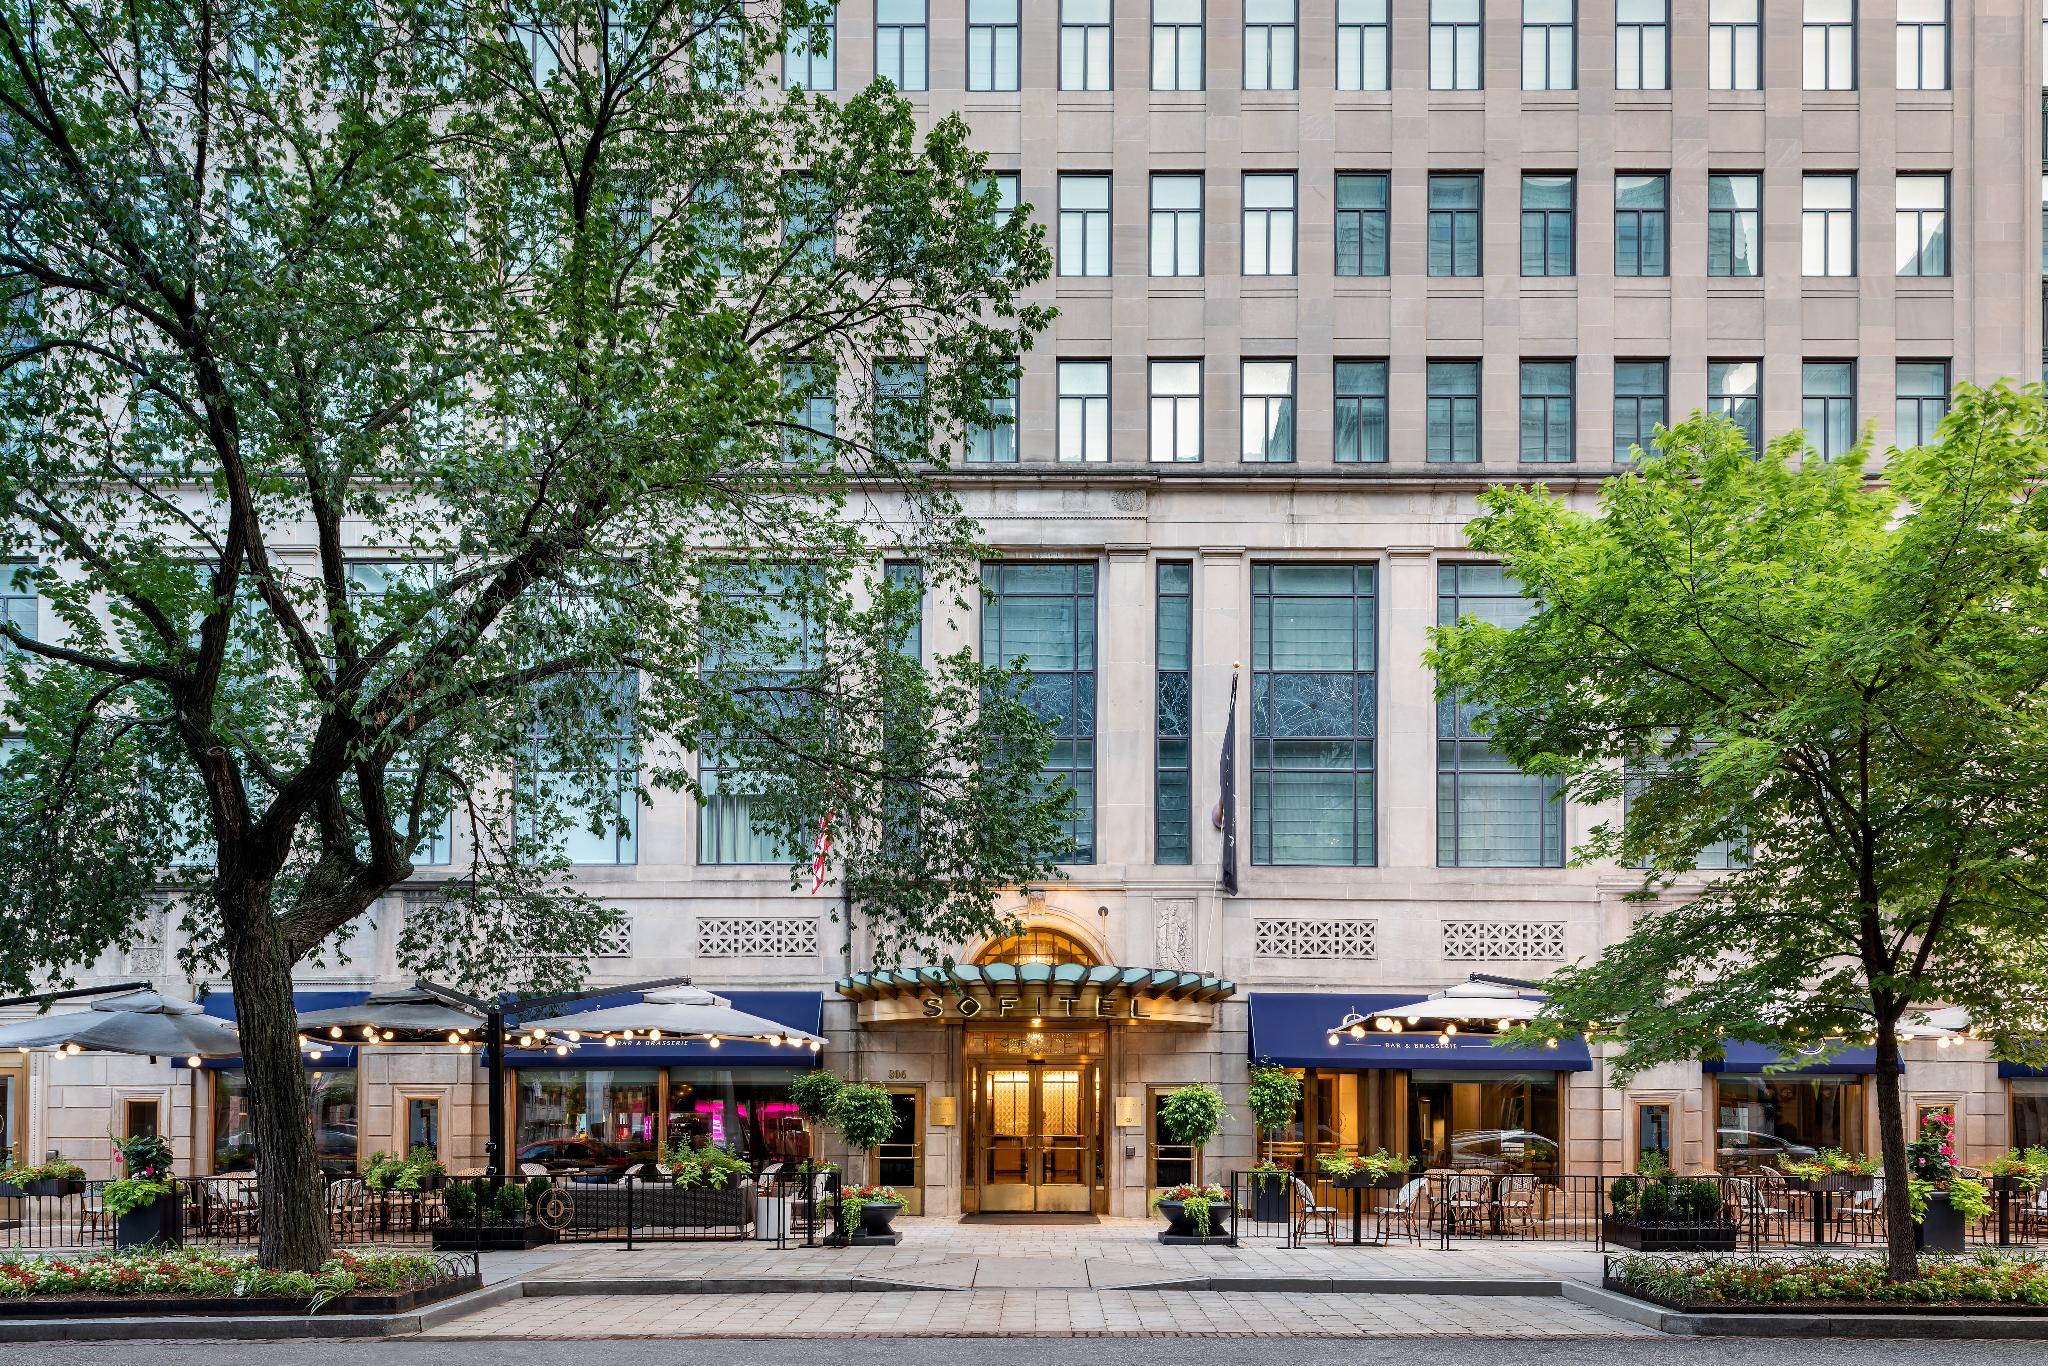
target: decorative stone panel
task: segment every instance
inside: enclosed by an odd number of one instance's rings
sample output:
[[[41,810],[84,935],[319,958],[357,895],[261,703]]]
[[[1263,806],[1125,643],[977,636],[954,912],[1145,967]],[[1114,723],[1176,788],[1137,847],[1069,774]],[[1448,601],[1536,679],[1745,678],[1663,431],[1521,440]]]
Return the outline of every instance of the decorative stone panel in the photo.
[[[697,956],[708,958],[771,957],[799,958],[817,956],[820,947],[818,922],[815,917],[751,916],[747,917],[709,917],[698,920]]]
[[[630,916],[625,916],[602,932],[593,951],[593,957],[603,959],[616,959],[629,958],[633,955],[632,940],[632,920]]]
[[[1254,956],[1271,958],[1368,960],[1376,958],[1377,921],[1368,919],[1341,919],[1257,917],[1254,921]]]
[[[1556,961],[1565,958],[1564,923],[1560,921],[1488,920],[1484,921],[1443,921],[1442,926],[1442,958],[1451,961]]]
[[[1161,899],[1155,905],[1155,943],[1154,962],[1159,967],[1184,971],[1194,969],[1194,902],[1190,899]]]

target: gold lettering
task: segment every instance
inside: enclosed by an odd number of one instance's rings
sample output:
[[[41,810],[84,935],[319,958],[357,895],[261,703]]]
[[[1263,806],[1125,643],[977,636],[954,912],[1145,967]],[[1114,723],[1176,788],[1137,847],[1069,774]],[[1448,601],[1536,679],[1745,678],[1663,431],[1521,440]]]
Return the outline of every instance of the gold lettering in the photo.
[[[1017,998],[1010,997],[998,998],[997,1004],[999,1016],[1007,1015],[1018,1003]]]
[[[1135,1019],[1147,1018],[1147,1013],[1140,1009],[1140,1000],[1134,996],[1130,1002],[1130,1018]]]
[[[1096,1002],[1096,1016],[1104,1018],[1112,1017],[1112,1003],[1106,998],[1098,998]]]
[[[943,1003],[940,997],[928,997],[923,1000],[922,1015],[929,1019],[942,1017],[943,1009]]]
[[[982,1007],[980,1001],[971,997],[960,999],[958,1007],[959,1014],[964,1017],[970,1017],[980,1014]]]
[[[1072,997],[1064,997],[1059,999],[1063,1014],[1069,1017],[1073,1014],[1073,1007],[1076,1000]]]

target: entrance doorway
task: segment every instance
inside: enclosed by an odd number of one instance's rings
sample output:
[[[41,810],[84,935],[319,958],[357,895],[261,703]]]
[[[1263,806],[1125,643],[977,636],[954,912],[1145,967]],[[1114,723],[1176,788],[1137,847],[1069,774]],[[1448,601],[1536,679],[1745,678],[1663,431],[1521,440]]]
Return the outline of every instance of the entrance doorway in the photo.
[[[1100,1062],[1092,1058],[1036,1058],[976,1062],[971,1069],[971,1095],[974,1111],[973,1186],[980,1212],[1095,1212],[1102,1184]]]

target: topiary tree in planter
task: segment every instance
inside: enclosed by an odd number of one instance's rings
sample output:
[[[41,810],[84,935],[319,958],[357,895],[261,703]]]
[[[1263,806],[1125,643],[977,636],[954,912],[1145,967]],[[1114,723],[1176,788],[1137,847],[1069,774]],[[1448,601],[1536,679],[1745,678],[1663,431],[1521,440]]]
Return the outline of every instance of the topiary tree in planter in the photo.
[[[1273,1134],[1292,1121],[1302,1098],[1303,1086],[1302,1079],[1286,1069],[1265,1061],[1251,1067],[1247,1103],[1266,1155],[1270,1158]]]
[[[789,1098],[805,1121],[810,1155],[815,1161],[817,1155],[816,1134],[818,1126],[830,1123],[834,1104],[845,1084],[837,1075],[821,1069],[798,1073],[789,1084]]]
[[[897,1117],[890,1093],[883,1087],[869,1083],[846,1083],[839,1088],[830,1111],[831,1122],[848,1148],[863,1154],[863,1172],[872,1178],[873,1173],[867,1170],[871,1150],[889,1139],[896,1127]]]
[[[1174,1142],[1190,1146],[1194,1150],[1198,1166],[1201,1149],[1216,1136],[1227,1116],[1220,1093],[1212,1086],[1197,1083],[1183,1086],[1168,1093],[1161,1101],[1160,1122],[1168,1137]]]

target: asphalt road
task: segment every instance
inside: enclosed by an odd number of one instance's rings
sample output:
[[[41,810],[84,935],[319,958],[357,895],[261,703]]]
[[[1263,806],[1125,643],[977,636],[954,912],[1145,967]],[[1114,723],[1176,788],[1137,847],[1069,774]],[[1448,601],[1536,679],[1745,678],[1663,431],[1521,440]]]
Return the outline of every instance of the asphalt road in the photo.
[[[983,1366],[1210,1366],[1352,1366],[1369,1357],[1375,1366],[1658,1366],[1895,1366],[1920,1366],[1937,1359],[1987,1366],[2041,1366],[2045,1350],[2040,1342],[1898,1342],[1664,1338],[1619,1340],[1393,1339],[1133,1339],[1060,1337],[988,1339],[749,1340],[691,1341],[682,1351],[757,1366]],[[546,1366],[619,1357],[657,1359],[648,1342],[495,1341],[438,1341],[226,1343],[210,1342],[63,1343],[0,1345],[0,1366],[261,1366],[296,1360],[324,1366]]]

